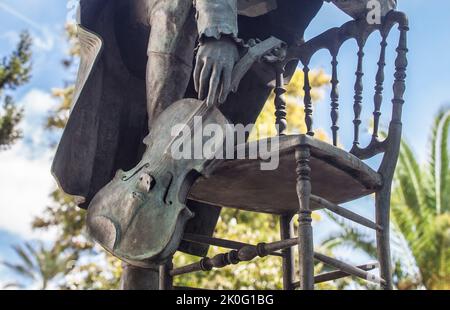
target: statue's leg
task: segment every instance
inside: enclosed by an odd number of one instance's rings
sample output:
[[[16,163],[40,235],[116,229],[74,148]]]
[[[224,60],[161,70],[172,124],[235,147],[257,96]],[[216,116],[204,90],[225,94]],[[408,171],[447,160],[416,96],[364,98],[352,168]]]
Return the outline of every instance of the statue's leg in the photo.
[[[159,290],[159,268],[151,269],[153,268],[142,268],[133,266],[123,262],[123,271],[121,279],[120,288],[124,290]]]
[[[121,278],[120,287],[123,290],[168,290],[172,289],[172,278],[169,273],[169,272],[173,267],[171,260],[167,263],[158,267],[148,268],[136,267],[124,262],[122,265],[123,271]]]
[[[147,72],[147,110],[149,118],[149,131],[154,121],[169,105],[178,100],[182,99],[186,89],[192,69],[172,55],[151,52],[149,54]]]

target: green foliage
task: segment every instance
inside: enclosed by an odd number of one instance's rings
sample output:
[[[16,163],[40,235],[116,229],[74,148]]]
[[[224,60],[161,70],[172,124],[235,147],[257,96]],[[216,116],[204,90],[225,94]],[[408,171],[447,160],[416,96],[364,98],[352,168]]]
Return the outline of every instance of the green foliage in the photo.
[[[411,289],[423,286],[429,289],[450,289],[450,173],[448,144],[450,121],[450,108],[440,110],[435,118],[430,137],[430,153],[427,161],[423,166],[419,163],[412,149],[405,141],[401,141],[401,150],[395,176],[391,202],[393,234],[405,240],[410,251],[420,272],[420,278],[412,277],[401,261],[396,261],[394,281],[398,289]],[[363,250],[370,256],[375,258],[375,240],[359,229],[353,228],[336,217],[332,216],[333,220],[341,226],[341,231],[330,236],[326,241],[325,245],[332,249],[340,246],[347,245]]]
[[[0,101],[4,101],[0,110],[0,150],[8,148],[21,137],[21,132],[17,128],[17,127],[23,116],[23,111],[15,106],[13,99],[10,95],[4,95],[5,91],[12,91],[29,81],[31,68],[31,38],[27,32],[23,32],[20,37],[20,40],[16,49],[9,57],[4,57],[0,62]]]
[[[396,183],[393,191],[392,204],[393,221],[407,241],[416,261],[422,277],[423,285],[429,289],[450,289],[450,206],[449,202],[450,190],[449,182],[450,178],[448,139],[450,120],[450,108],[445,108],[440,111],[435,118],[430,139],[431,143],[431,150],[426,165],[420,166],[410,147],[403,141],[398,168],[396,172]]]
[[[286,92],[284,98],[286,105],[287,134],[306,133],[306,126],[304,120],[304,108],[302,99],[304,95],[303,86],[304,88],[304,73],[300,70],[296,70],[290,82],[286,87]],[[275,109],[274,100],[276,95],[272,92],[261,112],[250,135],[249,140],[252,141],[263,138],[275,136],[277,133],[275,125]],[[319,101],[322,97],[322,93],[325,86],[329,84],[331,78],[322,70],[314,70],[311,74],[310,79],[311,91],[311,95],[313,103]],[[327,140],[325,135],[320,129],[316,133],[316,139]]]
[[[23,32],[20,36],[20,40],[18,44],[17,49],[8,57],[3,58],[0,64],[0,90],[9,89],[13,90],[29,81],[31,68],[30,62],[31,58],[31,37],[27,32]]]
[[[18,108],[14,105],[13,100],[11,96],[6,96],[1,110],[0,111],[0,150],[6,149],[22,137],[22,133],[17,127],[22,119],[23,115],[23,110]]]

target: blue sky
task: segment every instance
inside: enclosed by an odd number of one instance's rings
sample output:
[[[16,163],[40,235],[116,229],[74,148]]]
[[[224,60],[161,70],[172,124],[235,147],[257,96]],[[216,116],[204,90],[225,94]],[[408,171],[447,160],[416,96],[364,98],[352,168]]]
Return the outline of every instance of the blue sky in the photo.
[[[54,185],[49,170],[52,154],[47,147],[50,136],[41,129],[46,113],[57,103],[50,96],[51,88],[62,87],[74,77],[61,66],[61,60],[66,56],[67,44],[64,37],[64,24],[69,17],[66,0],[0,0],[0,56],[6,55],[14,48],[21,30],[27,29],[34,37],[33,58],[33,76],[30,82],[15,93],[16,101],[26,109],[25,119],[22,126],[26,139],[8,151],[0,153],[0,172],[2,176],[9,175],[0,179],[0,260],[13,258],[9,245],[26,240],[51,238],[51,233],[45,234],[33,232],[29,228],[32,217],[42,211],[49,202],[48,194]],[[429,131],[432,120],[441,105],[450,102],[450,57],[448,52],[450,48],[450,0],[399,0],[399,9],[407,13],[410,19],[409,50],[410,48],[406,98],[404,109],[404,137],[413,145],[419,159],[423,161],[426,157]],[[342,65],[341,90],[342,124],[349,123],[350,119],[344,115],[351,109],[352,86],[354,67],[354,46],[350,43],[345,46],[340,61]],[[307,31],[306,40],[329,28],[340,25],[350,19],[332,5],[326,4]],[[370,40],[366,51],[367,69],[365,96],[371,96],[373,88],[374,65],[376,60],[376,49],[378,42]],[[327,96],[318,106],[316,113],[318,127],[329,127],[329,110]],[[329,73],[329,58],[323,53],[314,58],[312,67],[323,68]],[[0,284],[6,282],[11,275],[0,266]],[[367,100],[362,120],[367,120],[373,104]],[[323,222],[317,229],[319,237],[329,230]],[[388,112],[391,104],[386,100],[382,112]],[[388,67],[393,64],[392,52],[388,60]],[[370,199],[365,199],[361,204],[365,206],[369,204]],[[348,145],[350,139],[343,139],[343,144]],[[348,132],[344,127],[343,134]]]

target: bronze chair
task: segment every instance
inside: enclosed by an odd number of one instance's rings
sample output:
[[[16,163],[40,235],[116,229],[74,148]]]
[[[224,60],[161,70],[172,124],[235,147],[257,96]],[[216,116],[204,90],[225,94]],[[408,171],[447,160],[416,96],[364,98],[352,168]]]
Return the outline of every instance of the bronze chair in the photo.
[[[384,289],[392,289],[389,231],[390,196],[392,180],[399,152],[402,128],[401,117],[407,65],[407,41],[408,21],[404,13],[392,11],[386,16],[381,25],[370,25],[365,21],[351,21],[338,28],[331,29],[301,45],[290,49],[284,61],[273,65],[277,74],[275,93],[276,117],[279,130],[279,168],[272,171],[260,170],[260,160],[217,160],[208,178],[200,178],[191,190],[190,199],[222,207],[280,215],[281,241],[251,245],[233,241],[190,234],[185,234],[184,240],[231,249],[228,253],[218,255],[212,258],[204,258],[193,264],[172,269],[162,268],[161,288],[171,288],[172,277],[190,272],[210,270],[268,255],[276,255],[282,258],[284,289],[313,289],[315,284],[351,275],[381,284]],[[345,218],[372,229],[376,232],[377,247],[379,264],[353,266],[333,258],[314,252],[311,211],[325,209]],[[356,77],[353,110],[354,143],[349,152],[338,147],[338,112],[339,108],[337,56],[343,43],[354,38],[358,45]],[[312,56],[322,49],[329,50],[332,59],[331,100],[332,145],[315,139],[312,126],[313,120],[309,66]],[[372,138],[368,146],[360,147],[360,117],[362,109],[364,47],[369,36],[376,31],[380,32],[382,40],[375,85]],[[304,77],[304,103],[307,134],[284,135],[286,129],[283,76],[283,69],[290,61],[299,61],[303,67]],[[379,138],[379,128],[385,77],[387,38],[396,24],[400,32],[395,63],[395,79],[393,87],[392,115],[386,139]],[[376,221],[374,222],[338,205],[370,194],[375,194]],[[299,282],[294,283],[293,276],[294,267],[293,246],[299,246]],[[314,263],[315,259],[337,270],[314,276]],[[382,153],[383,157],[378,170],[374,170],[363,161]],[[298,238],[293,235],[292,218],[297,212],[299,216]],[[380,277],[375,276],[367,272],[379,265]],[[251,143],[246,143],[245,148],[251,147]]]

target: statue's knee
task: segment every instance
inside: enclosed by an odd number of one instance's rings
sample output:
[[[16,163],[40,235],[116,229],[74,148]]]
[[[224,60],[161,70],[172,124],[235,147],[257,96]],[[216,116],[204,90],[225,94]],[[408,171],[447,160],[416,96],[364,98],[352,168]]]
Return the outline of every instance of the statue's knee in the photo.
[[[190,0],[156,0],[150,12],[150,24],[151,30],[147,53],[148,57],[153,53],[158,53],[166,55],[171,55],[186,65],[192,65],[193,51],[195,47],[195,41],[197,34],[192,1]]]

